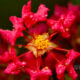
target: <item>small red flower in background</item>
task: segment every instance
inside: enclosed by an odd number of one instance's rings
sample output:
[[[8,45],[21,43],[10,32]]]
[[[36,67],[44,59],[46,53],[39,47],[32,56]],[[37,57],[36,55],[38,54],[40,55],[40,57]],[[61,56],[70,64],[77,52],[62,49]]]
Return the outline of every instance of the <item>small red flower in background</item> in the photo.
[[[80,57],[80,53],[73,51],[75,50],[70,50],[69,53],[66,54],[66,59],[64,59],[59,63],[56,65],[56,71],[58,79],[63,80],[64,78],[64,73],[66,69],[70,77],[74,80],[77,80],[75,79],[79,76],[78,75],[74,69],[73,65],[73,61],[74,62],[76,58]]]
[[[64,80],[65,78],[65,71],[67,71],[68,75],[74,80],[78,77],[78,75],[75,70],[73,66],[74,66],[74,62],[79,56],[80,58],[80,53],[77,52],[72,49],[68,50],[67,48],[63,47],[62,48],[60,44],[60,40],[64,39],[63,38],[70,39],[71,37],[69,36],[72,36],[71,31],[73,27],[73,23],[77,22],[76,21],[76,15],[74,12],[75,10],[68,9],[64,7],[60,8],[59,6],[56,6],[54,16],[50,18],[47,18],[49,9],[48,8],[47,9],[45,5],[41,4],[40,5],[37,12],[35,13],[34,14],[31,10],[31,1],[29,1],[26,6],[25,4],[22,9],[22,14],[21,18],[15,17],[17,16],[12,16],[9,18],[13,25],[13,30],[4,30],[0,29],[1,39],[0,43],[1,43],[3,49],[0,48],[0,53],[1,53],[0,57],[0,61],[2,64],[7,63],[7,67],[4,71],[5,74],[17,75],[21,73],[21,72],[28,73],[25,75],[29,75],[31,80],[48,80],[52,79],[50,77],[54,78],[52,75],[54,71],[55,71],[59,80]],[[25,40],[25,45],[21,44],[16,45],[16,41],[19,37],[23,37]],[[24,53],[19,54],[21,55],[17,55],[18,51],[16,48],[16,47],[20,48],[23,47],[27,49],[28,50]],[[62,44],[64,46],[66,45],[64,43],[64,45]],[[58,36],[61,35],[60,37]],[[55,38],[58,37],[57,39]],[[56,72],[55,70],[56,68]],[[25,34],[26,33],[28,34]]]
[[[75,19],[75,16],[72,11],[70,11],[66,14],[62,14],[59,20],[55,21],[57,20],[51,19],[47,20],[48,25],[52,28],[53,31],[56,31],[61,32],[61,35],[66,38],[66,37],[70,37],[70,28],[73,23]]]

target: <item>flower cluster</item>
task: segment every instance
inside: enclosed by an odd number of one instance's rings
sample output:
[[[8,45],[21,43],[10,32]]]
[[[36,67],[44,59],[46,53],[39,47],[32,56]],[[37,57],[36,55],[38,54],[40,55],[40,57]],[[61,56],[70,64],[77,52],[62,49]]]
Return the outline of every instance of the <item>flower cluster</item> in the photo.
[[[66,43],[62,45],[60,41],[71,39],[74,33],[75,34],[76,34],[77,26],[80,22],[80,6],[74,6],[71,4],[68,5],[68,8],[64,7],[61,7],[58,5],[55,6],[55,13],[49,18],[47,18],[49,9],[43,4],[40,4],[40,5],[37,12],[35,13],[31,11],[31,1],[28,1],[27,5],[24,5],[22,9],[22,14],[21,18],[15,17],[17,16],[12,16],[9,18],[13,25],[13,30],[6,30],[0,29],[0,64],[4,64],[7,66],[5,70],[4,71],[5,74],[9,74],[16,75],[21,73],[22,72],[23,72],[30,76],[30,80],[52,80],[53,76],[52,76],[55,71],[57,75],[56,77],[60,80],[64,80],[65,78],[65,74],[68,73],[68,74],[72,79],[73,80],[77,80],[75,79],[79,76],[74,68],[75,61],[80,57],[80,53],[71,48],[69,49],[66,48]],[[20,54],[22,55],[17,55],[18,51],[16,48],[17,47],[19,48],[24,47],[27,51],[23,53]],[[24,46],[22,43],[18,44],[16,44],[17,39],[21,37],[23,37],[25,41],[25,42]],[[68,42],[69,44],[69,41]]]

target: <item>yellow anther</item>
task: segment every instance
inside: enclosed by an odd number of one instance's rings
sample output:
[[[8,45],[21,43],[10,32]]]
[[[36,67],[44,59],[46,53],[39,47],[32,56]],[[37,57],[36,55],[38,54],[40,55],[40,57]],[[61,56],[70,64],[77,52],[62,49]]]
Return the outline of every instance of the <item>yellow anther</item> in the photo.
[[[76,39],[76,41],[79,45],[80,44],[80,37]]]
[[[45,68],[47,71],[49,69],[47,65]]]
[[[50,44],[50,43],[48,39],[44,39],[43,35],[39,35],[36,39],[34,43],[36,44],[34,45],[38,48],[36,49],[43,49],[47,48]]]
[[[66,28],[66,31],[69,31],[69,28]]]

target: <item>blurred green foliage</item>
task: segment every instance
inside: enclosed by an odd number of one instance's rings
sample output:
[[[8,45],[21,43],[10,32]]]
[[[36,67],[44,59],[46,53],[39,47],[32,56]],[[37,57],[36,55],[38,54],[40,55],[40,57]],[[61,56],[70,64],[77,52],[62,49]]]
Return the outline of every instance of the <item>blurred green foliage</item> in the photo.
[[[66,73],[65,75],[65,80],[72,80]]]
[[[76,5],[80,5],[80,0],[72,0],[72,3]]]

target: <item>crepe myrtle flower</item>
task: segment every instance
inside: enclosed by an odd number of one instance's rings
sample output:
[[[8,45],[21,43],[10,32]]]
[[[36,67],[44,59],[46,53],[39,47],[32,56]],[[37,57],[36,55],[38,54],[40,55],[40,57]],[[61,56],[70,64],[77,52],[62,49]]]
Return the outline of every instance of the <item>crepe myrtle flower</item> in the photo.
[[[56,65],[56,70],[57,76],[59,80],[64,80],[65,76],[64,75],[65,70],[67,70],[68,74],[72,79],[73,80],[77,80],[75,79],[79,76],[78,75],[75,70],[73,66],[73,62],[74,62],[76,58],[80,57],[80,53],[77,52],[72,49],[73,50],[71,50],[66,54],[66,58],[62,60],[62,61],[57,64]]]
[[[80,5],[72,5],[70,2],[68,5],[68,9],[73,11],[77,17],[76,20],[79,24],[80,22]]]
[[[50,17],[53,19],[59,19],[61,15],[67,13],[69,11],[73,11],[73,12],[76,16],[76,22],[80,22],[80,6],[78,5],[74,5],[70,3],[68,3],[67,7],[63,6],[57,5],[54,6],[54,14]]]
[[[2,33],[0,33],[0,57],[5,54],[5,52],[9,51],[8,50],[8,45],[9,47],[8,43],[2,35]]]
[[[18,35],[19,33],[17,33],[17,31],[14,30],[13,31],[9,31],[9,30],[2,30],[2,29],[0,29],[0,63],[6,63],[10,61],[11,53],[10,51],[11,50],[11,45],[14,45],[15,42],[17,37],[19,37],[19,35]],[[20,35],[21,35],[21,34]]]
[[[26,69],[26,70],[29,74],[31,76],[31,80],[49,80],[49,76],[53,75],[52,74],[51,70],[47,67],[44,67],[41,71],[37,72],[36,70]]]
[[[72,11],[75,16],[76,17],[74,22],[70,28],[70,34],[73,34],[71,35],[75,34],[76,31],[77,33],[77,26],[80,22],[80,6],[78,5],[74,5],[70,3],[68,3],[67,7],[63,6],[57,5],[54,6],[54,14],[49,18],[52,19],[57,20],[62,16],[60,15],[65,14],[69,12],[70,11]],[[78,24],[77,25],[77,23],[78,23]]]
[[[42,21],[46,21],[48,14],[49,9],[48,8],[47,9],[45,5],[41,4],[40,5],[37,12],[35,13],[31,12],[31,1],[29,1],[26,6],[25,4],[22,9],[22,17],[24,24],[27,28],[31,28],[35,23]]]
[[[1,39],[2,39],[4,44],[2,47],[4,49],[0,49],[1,50],[0,60],[4,61],[8,60],[8,65],[6,69],[4,71],[5,74],[18,74],[22,71],[29,74],[31,80],[48,80],[50,79],[49,76],[52,76],[52,72],[54,71],[56,65],[56,71],[58,80],[59,79],[64,79],[64,73],[66,69],[70,77],[74,80],[76,79],[77,75],[73,67],[73,62],[79,55],[80,54],[74,51],[75,50],[70,50],[70,51],[66,49],[60,48],[59,44],[56,44],[54,41],[54,36],[56,36],[60,32],[62,36],[68,38],[70,35],[70,30],[71,26],[75,20],[75,16],[73,12],[71,11],[67,12],[66,14],[62,14],[58,20],[51,19],[47,19],[49,9],[48,8],[47,9],[45,5],[41,4],[40,5],[37,12],[35,13],[34,14],[31,10],[31,1],[28,1],[27,5],[24,5],[22,9],[22,14],[21,18],[15,17],[17,16],[12,16],[9,18],[13,25],[13,30],[4,30],[0,29]],[[29,50],[28,51],[18,56],[15,48],[16,46],[19,47],[24,47]],[[27,41],[25,45],[19,44],[20,45],[15,44],[16,41],[18,37],[24,37],[26,41]],[[65,52],[69,52],[68,54],[64,55],[62,53]],[[58,52],[54,52],[56,51],[60,51],[63,52],[59,54]],[[26,36],[23,32],[26,32],[27,34]],[[71,74],[74,73],[74,76]],[[6,43],[6,46],[3,46],[5,45]],[[8,48],[9,46],[9,50]],[[4,56],[6,57],[3,57]]]
[[[51,27],[54,32],[57,31],[61,33],[62,37],[66,38],[70,37],[70,31],[71,25],[72,25],[74,21],[76,16],[74,14],[72,11],[68,11],[70,12],[67,12],[67,14],[63,13],[65,14],[62,14],[58,20],[53,19],[49,19],[47,20],[47,24]]]
[[[6,69],[5,68],[4,73],[9,74],[19,74],[21,70],[21,68],[23,68],[26,64],[26,62],[21,62],[16,55],[16,52],[14,48],[12,47],[11,47],[8,59],[10,59],[10,62]]]
[[[15,42],[17,38],[23,36],[23,33],[17,30],[11,30],[13,31],[7,30],[2,30],[1,28],[0,32],[2,36],[6,41],[8,43],[13,46],[14,44],[15,46]]]

